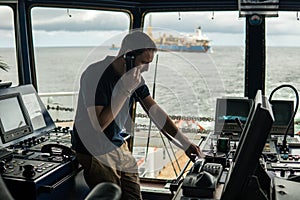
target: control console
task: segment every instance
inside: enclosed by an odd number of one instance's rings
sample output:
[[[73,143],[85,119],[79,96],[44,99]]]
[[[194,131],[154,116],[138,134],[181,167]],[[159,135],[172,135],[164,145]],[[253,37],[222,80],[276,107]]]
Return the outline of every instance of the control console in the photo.
[[[1,167],[1,171],[2,177],[6,178],[10,177],[11,178],[15,178],[29,180],[35,180],[47,173],[48,173],[59,166],[61,165],[59,163],[42,161],[32,160],[14,158],[13,159],[6,162],[2,161],[0,167]]]
[[[61,189],[72,185],[72,178],[78,171],[78,165],[73,152],[70,148],[70,140],[61,142],[60,138],[70,138],[70,134],[60,132],[58,133],[54,131],[53,132],[37,137],[26,139],[25,141],[21,141],[4,149],[9,152],[1,155],[5,155],[0,158],[0,172],[8,188],[15,199],[23,199],[25,195],[27,199],[39,199],[48,198],[54,195],[53,193],[62,193]],[[70,177],[67,180],[66,177]]]
[[[44,105],[32,85],[24,85],[16,87],[0,89],[0,173],[6,185],[14,199],[43,199],[68,198],[69,193],[65,189],[72,188],[74,179],[79,170],[77,161],[71,147],[70,127],[56,127]]]

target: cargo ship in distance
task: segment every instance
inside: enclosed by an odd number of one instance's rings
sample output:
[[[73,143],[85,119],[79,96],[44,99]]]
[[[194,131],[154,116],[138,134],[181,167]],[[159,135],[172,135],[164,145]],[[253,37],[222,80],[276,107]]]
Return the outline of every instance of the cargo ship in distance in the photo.
[[[201,26],[200,26],[196,28],[194,33],[192,34],[183,35],[176,36],[176,37],[171,34],[167,35],[168,34],[164,33],[160,36],[157,38],[153,38],[159,50],[166,51],[170,51],[191,52],[207,52],[211,49],[210,42],[209,38],[204,34],[202,32]],[[149,28],[148,30],[148,35],[149,33]],[[150,31],[150,35],[151,37],[151,33]]]

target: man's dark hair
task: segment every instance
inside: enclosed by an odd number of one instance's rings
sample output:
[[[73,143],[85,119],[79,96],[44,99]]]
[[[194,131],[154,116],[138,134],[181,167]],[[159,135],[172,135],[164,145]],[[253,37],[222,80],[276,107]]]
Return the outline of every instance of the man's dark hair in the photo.
[[[123,55],[127,53],[128,52],[133,55],[136,56],[140,55],[141,54],[145,51],[148,50],[157,51],[157,48],[154,42],[148,35],[141,31],[133,31],[126,35],[122,41],[121,48],[119,54],[119,55]]]

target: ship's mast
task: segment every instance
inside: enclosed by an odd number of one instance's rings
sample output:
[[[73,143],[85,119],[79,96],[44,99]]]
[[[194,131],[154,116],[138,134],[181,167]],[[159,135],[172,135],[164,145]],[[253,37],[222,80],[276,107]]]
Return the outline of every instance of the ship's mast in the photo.
[[[149,18],[149,23],[147,27],[147,33],[149,36],[150,37],[153,39],[152,30],[152,15],[150,15]]]

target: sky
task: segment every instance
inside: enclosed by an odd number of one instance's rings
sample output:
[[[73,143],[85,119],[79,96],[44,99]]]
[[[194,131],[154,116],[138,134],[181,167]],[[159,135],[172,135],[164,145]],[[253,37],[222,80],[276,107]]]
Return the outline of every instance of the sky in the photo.
[[[120,36],[128,30],[129,22],[129,18],[127,14],[118,12],[99,11],[59,8],[55,9],[51,8],[33,8],[32,12],[33,36],[35,46],[94,46],[106,44],[111,46],[111,43],[120,41]],[[239,16],[239,12],[204,12],[200,13],[192,12],[153,13],[146,16],[145,23],[148,26],[150,17],[155,34],[161,34],[165,32],[175,34],[188,34],[193,33],[196,27],[201,26],[203,32],[211,41],[211,45],[222,45],[239,46],[244,45],[245,18]],[[297,12],[279,12],[279,17],[266,19],[267,45],[272,46],[300,46],[300,22],[297,18]],[[14,36],[12,20],[12,10],[8,7],[0,6],[0,47],[8,47],[14,45]]]

